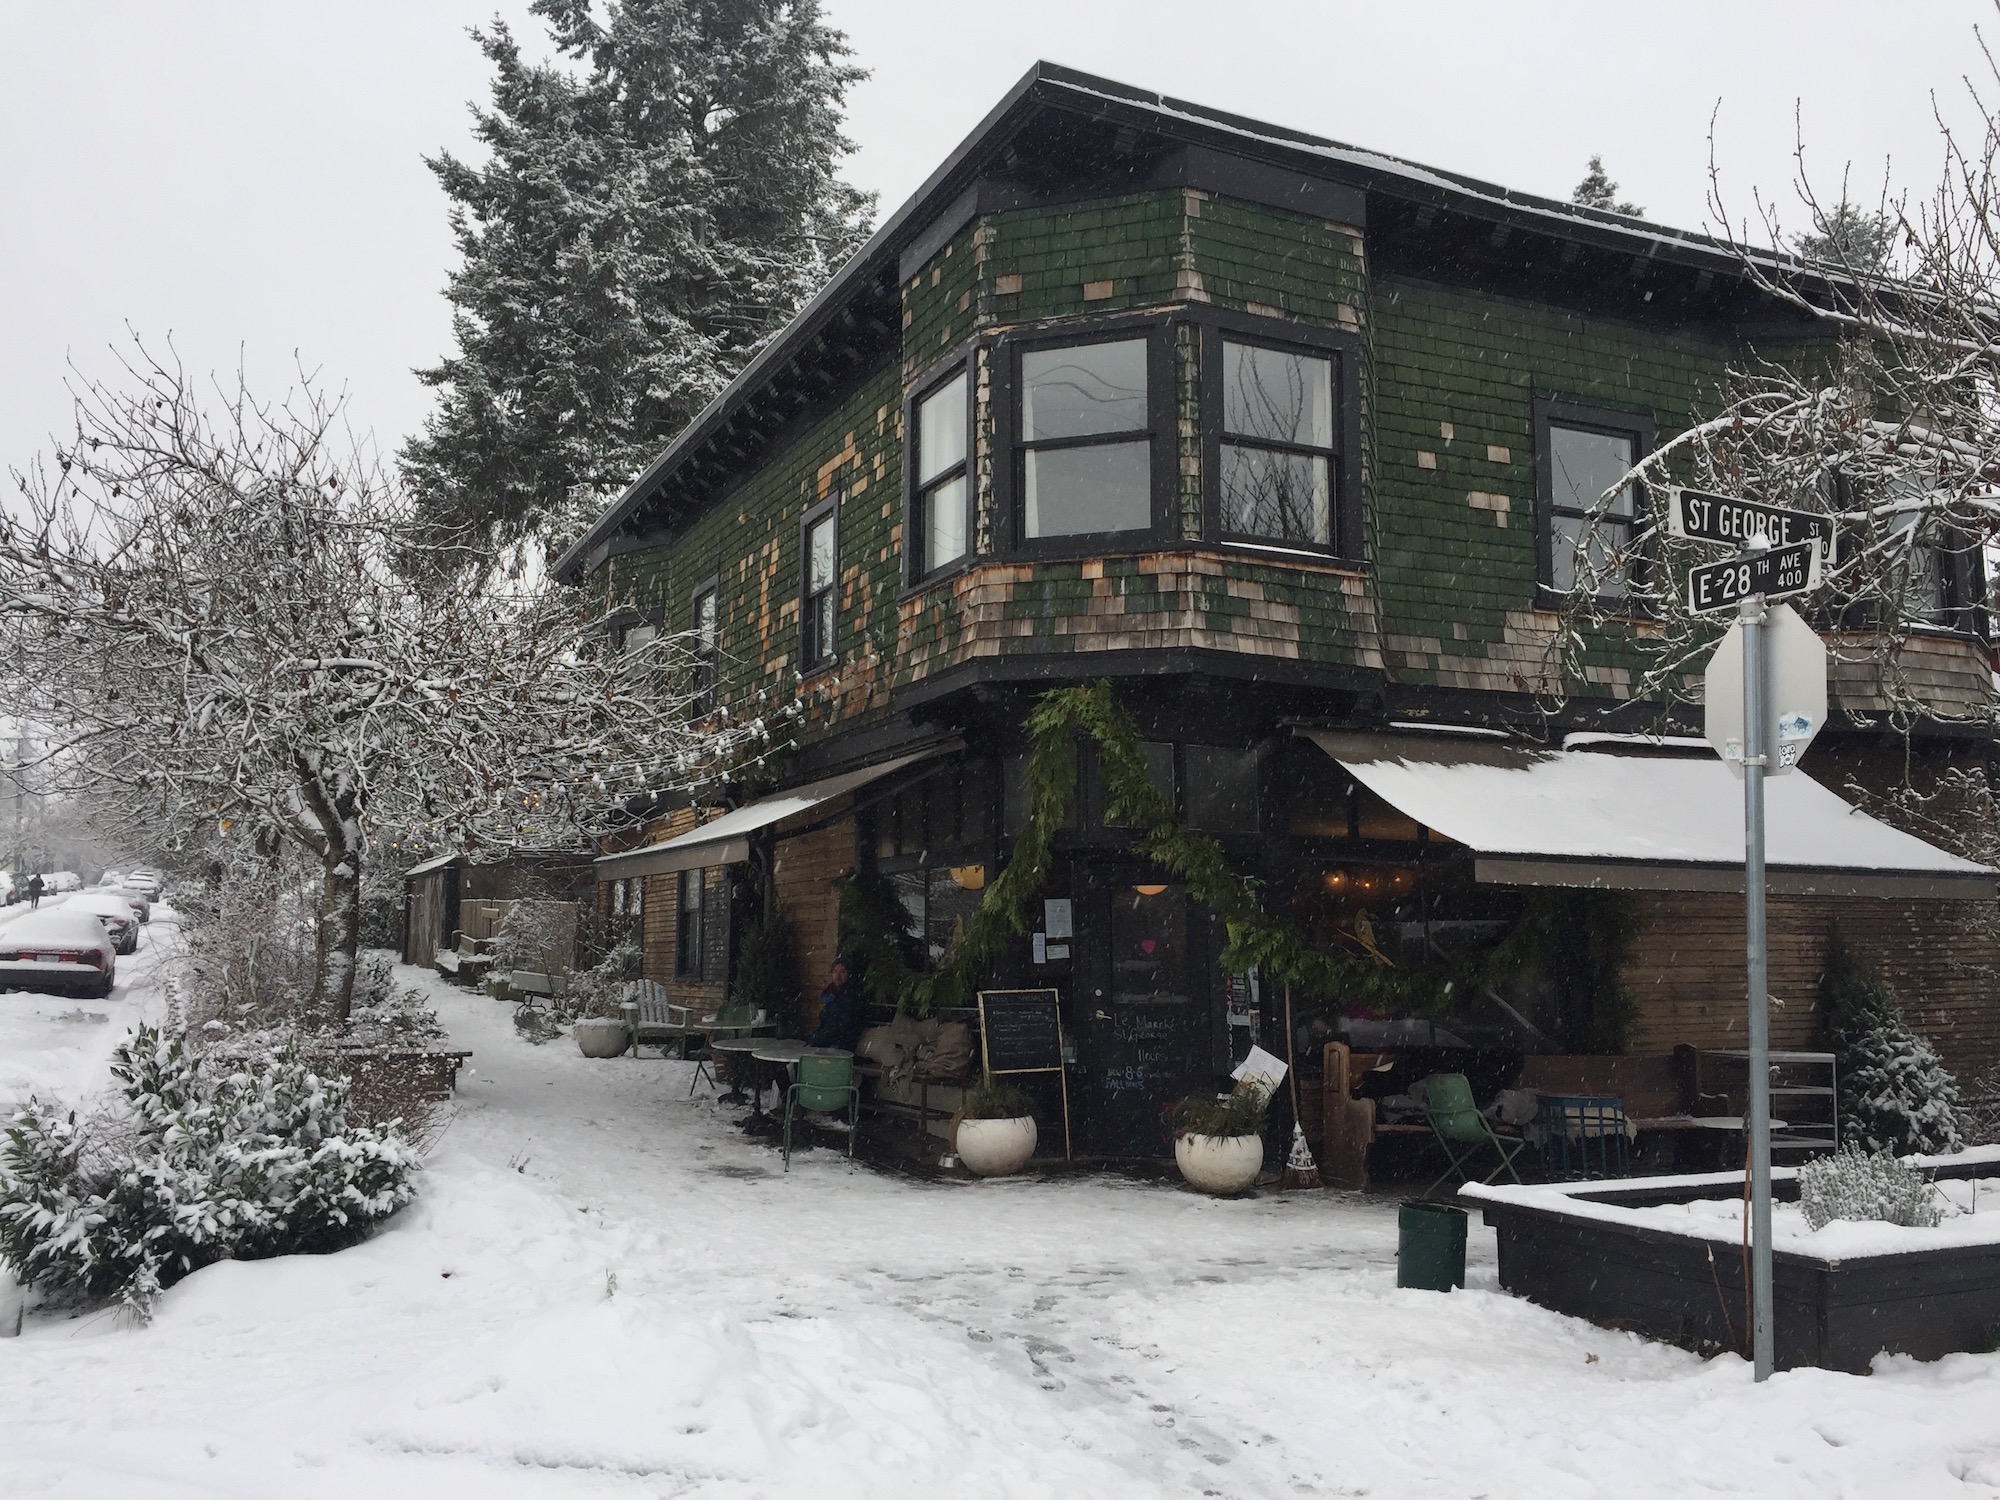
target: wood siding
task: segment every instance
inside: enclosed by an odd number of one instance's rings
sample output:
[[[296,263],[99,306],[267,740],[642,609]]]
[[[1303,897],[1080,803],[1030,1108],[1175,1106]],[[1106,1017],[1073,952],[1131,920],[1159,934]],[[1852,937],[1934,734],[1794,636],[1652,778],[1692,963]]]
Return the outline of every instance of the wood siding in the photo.
[[[810,832],[784,837],[785,825],[780,825],[774,872],[777,902],[792,937],[798,961],[800,991],[794,1011],[780,1019],[787,1034],[809,1035],[818,1018],[816,998],[838,948],[838,902],[833,880],[854,870],[856,834],[849,796],[794,821],[800,827],[840,814],[836,821]]]
[[[1817,1042],[1819,1023],[1816,995],[1827,933],[1837,925],[1855,950],[1875,966],[1900,999],[1910,1025],[1935,1043],[1947,1067],[1968,1084],[2000,1060],[2000,941],[1996,941],[1996,911],[1986,902],[1772,896],[1769,901],[1769,962],[1772,1047],[1810,1050]],[[1723,894],[1640,893],[1639,928],[1626,975],[1638,1008],[1629,1051],[1662,1052],[1683,1041],[1706,1049],[1746,1046],[1743,897]]]

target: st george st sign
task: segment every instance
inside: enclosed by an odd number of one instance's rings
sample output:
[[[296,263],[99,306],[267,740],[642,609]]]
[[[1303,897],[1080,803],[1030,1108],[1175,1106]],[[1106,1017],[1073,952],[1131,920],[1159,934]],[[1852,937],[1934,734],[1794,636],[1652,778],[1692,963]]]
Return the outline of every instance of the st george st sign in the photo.
[[[1677,487],[1669,490],[1668,529],[1671,535],[1741,548],[1752,536],[1765,535],[1775,549],[1816,539],[1823,560],[1831,561],[1832,521],[1828,516],[1751,502],[1699,490]]]

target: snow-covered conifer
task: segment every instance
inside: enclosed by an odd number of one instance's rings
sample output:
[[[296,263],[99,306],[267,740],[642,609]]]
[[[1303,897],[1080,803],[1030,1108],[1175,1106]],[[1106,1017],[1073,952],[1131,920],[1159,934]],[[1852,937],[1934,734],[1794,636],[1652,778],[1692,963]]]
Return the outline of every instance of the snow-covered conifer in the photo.
[[[559,56],[547,64],[527,58],[504,24],[476,35],[494,69],[492,107],[477,112],[477,133],[489,159],[472,166],[444,152],[429,162],[448,195],[462,263],[448,283],[457,349],[420,376],[441,392],[437,412],[401,453],[405,474],[430,515],[480,526],[500,545],[530,533],[559,546],[709,402],[754,350],[789,318],[865,237],[873,201],[837,179],[844,94],[863,75],[811,0],[535,0]]]
[[[1836,931],[1829,939],[1819,992],[1825,1038],[1836,1062],[1841,1140],[1868,1152],[1901,1155],[1942,1153],[1962,1149],[1959,1088],[1930,1044],[1907,1027],[1896,997],[1876,971],[1851,951]]]

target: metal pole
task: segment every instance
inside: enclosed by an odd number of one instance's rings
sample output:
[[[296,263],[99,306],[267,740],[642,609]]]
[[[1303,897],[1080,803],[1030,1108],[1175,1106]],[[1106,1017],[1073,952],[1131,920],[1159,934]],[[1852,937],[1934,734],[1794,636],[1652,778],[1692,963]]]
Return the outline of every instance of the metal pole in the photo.
[[[1772,1375],[1774,1359],[1770,1169],[1770,1123],[1766,925],[1764,780],[1769,746],[1766,706],[1766,607],[1763,595],[1752,595],[1742,600],[1739,612],[1744,654],[1744,790],[1746,846],[1746,936],[1749,1066],[1749,1144],[1751,1260],[1754,1380],[1762,1382]]]

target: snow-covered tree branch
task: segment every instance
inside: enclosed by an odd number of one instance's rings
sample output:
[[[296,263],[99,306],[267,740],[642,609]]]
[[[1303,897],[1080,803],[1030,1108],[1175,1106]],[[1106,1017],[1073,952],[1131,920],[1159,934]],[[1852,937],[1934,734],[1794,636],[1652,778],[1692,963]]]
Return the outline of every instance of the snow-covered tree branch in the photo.
[[[613,650],[578,590],[481,577],[452,537],[424,524],[393,480],[343,431],[339,406],[306,383],[284,403],[259,402],[239,381],[208,402],[174,359],[158,360],[138,346],[122,386],[81,385],[73,440],[19,481],[12,514],[0,513],[0,686],[17,713],[44,726],[41,785],[130,804],[173,840],[222,830],[267,849],[288,843],[315,858],[323,875],[315,1004],[344,1017],[352,989],[362,865],[379,830],[407,833],[436,848],[559,837],[618,817],[621,802],[692,780],[769,742],[769,724],[691,716],[691,650],[685,638],[662,635],[629,652]]]

